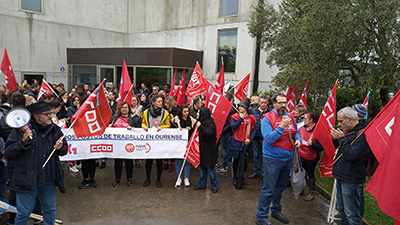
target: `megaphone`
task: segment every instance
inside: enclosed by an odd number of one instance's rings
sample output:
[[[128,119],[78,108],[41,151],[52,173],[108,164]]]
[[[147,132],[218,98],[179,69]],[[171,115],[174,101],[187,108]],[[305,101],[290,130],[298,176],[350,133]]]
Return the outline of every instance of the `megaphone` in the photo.
[[[13,128],[19,128],[21,132],[25,132],[27,129],[31,129],[29,122],[31,118],[31,114],[30,113],[27,109],[19,107],[16,107],[9,111],[5,118],[5,121],[7,125]],[[32,135],[28,138],[32,139]]]

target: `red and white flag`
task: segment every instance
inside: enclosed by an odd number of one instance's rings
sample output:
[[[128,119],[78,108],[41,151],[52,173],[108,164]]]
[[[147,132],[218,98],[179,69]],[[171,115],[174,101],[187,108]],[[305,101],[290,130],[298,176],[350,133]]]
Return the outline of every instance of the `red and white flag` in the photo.
[[[250,75],[250,73],[244,77],[236,84],[234,88],[236,89],[236,93],[233,95],[240,101],[247,99],[247,95],[249,87]]]
[[[10,61],[7,52],[5,48],[4,49],[2,59],[0,67],[0,72],[4,74],[5,78],[5,83],[6,89],[11,90],[17,91],[18,84],[15,77]]]
[[[216,83],[215,84],[215,88],[222,94],[224,94],[224,88],[225,84],[224,77],[224,65],[222,64],[220,72]]]
[[[387,146],[393,130],[395,121],[395,116],[396,110],[400,102],[400,90],[389,102],[379,113],[368,125],[364,130],[366,137],[367,141],[377,160],[378,160],[380,163],[385,153],[386,147]]]
[[[313,135],[313,140],[318,140],[324,148],[324,154],[321,162],[319,168],[322,177],[331,177],[332,175],[333,165],[332,165],[335,154],[336,151],[332,140],[331,129],[335,127],[336,107],[336,94],[337,80],[327,101],[320,117],[315,128]]]
[[[296,99],[297,101],[297,84],[292,91],[289,86],[286,94],[287,100],[287,112],[294,115],[295,107],[297,104]]]
[[[73,115],[72,120],[73,124],[72,128],[74,129],[75,134],[77,138],[83,137],[99,135],[103,134],[111,118],[112,114],[109,104],[108,104],[103,85],[105,81],[105,78],[103,81],[88,98],[82,105],[77,112]],[[75,119],[77,121],[74,123]]]
[[[172,83],[169,94],[169,96],[175,97],[176,96],[175,89],[175,84],[177,69],[175,69],[174,75]]]
[[[307,89],[308,83],[310,79],[309,77],[306,83],[305,88],[304,87],[303,92],[300,99],[299,104],[303,104],[307,109]]]
[[[205,106],[209,108],[212,114],[216,127],[216,133],[217,141],[218,141],[226,120],[232,107],[232,104],[214,87],[210,84],[207,92]]]
[[[42,81],[41,88],[40,88],[37,100],[38,100],[45,94],[52,94],[56,96],[57,98],[58,96],[54,91],[50,85],[43,79]]]
[[[393,124],[392,131],[393,138],[390,138],[387,146],[381,146],[381,149],[384,150],[384,155],[379,159],[380,164],[372,177],[366,186],[366,190],[372,194],[377,200],[380,209],[395,220],[395,224],[400,225],[400,194],[399,190],[400,180],[400,150],[399,152],[400,140],[399,138],[400,134],[400,112],[400,105],[396,104],[393,111],[393,115],[396,119]]]
[[[180,80],[179,86],[177,92],[177,105],[179,106],[183,104],[184,104],[185,100],[185,74],[186,66],[185,69],[183,71],[182,76]]]
[[[184,156],[191,163],[194,168],[197,168],[200,163],[199,136],[197,126],[196,126],[194,131],[186,147],[186,152]]]
[[[188,98],[192,98],[197,95],[205,92],[207,87],[205,80],[198,62],[197,61],[195,68],[193,72],[186,91],[186,94]]]
[[[127,101],[129,104],[130,106],[132,99],[131,101],[132,96],[127,95],[127,93],[131,87],[132,85],[132,83],[129,74],[126,64],[125,59],[123,62],[123,67],[121,75],[121,80],[120,84],[118,101],[118,105],[123,101]]]

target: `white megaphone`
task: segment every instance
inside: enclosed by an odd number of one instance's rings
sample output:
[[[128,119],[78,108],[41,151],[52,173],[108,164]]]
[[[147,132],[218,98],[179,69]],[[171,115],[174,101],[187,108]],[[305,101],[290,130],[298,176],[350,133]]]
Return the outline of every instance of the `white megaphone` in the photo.
[[[9,111],[5,118],[5,121],[7,125],[13,128],[19,128],[21,132],[25,132],[27,129],[31,129],[29,122],[31,118],[31,114],[30,113],[27,109],[20,107],[16,107]],[[30,136],[28,137],[31,139],[34,137]]]

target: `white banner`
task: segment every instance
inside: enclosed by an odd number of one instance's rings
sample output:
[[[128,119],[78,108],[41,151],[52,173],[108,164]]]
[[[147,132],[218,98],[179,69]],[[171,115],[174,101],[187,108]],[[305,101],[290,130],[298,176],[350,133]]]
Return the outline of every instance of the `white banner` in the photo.
[[[140,128],[134,128],[131,130],[124,128],[106,128],[105,132],[101,135],[90,137],[76,138],[72,128],[65,137],[68,143],[68,154],[59,159],[63,161],[71,161],[83,159],[100,158],[121,158],[144,159],[184,158],[188,137],[188,131],[184,129],[182,131],[179,129],[163,129],[159,132],[154,128],[149,128],[149,131],[147,132]],[[68,129],[63,129],[64,134]]]

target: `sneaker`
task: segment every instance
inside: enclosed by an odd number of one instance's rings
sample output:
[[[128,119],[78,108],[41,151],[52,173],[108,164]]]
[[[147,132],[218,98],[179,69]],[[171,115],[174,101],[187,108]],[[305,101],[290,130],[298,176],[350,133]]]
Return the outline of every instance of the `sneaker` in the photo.
[[[278,214],[271,214],[271,217],[276,219],[285,224],[289,223],[289,222],[288,218],[284,216],[280,213]]]
[[[93,178],[91,179],[90,180],[90,185],[94,188],[98,187],[97,186],[97,183],[96,183],[94,178]]]
[[[70,172],[74,173],[78,173],[80,171],[75,167],[77,166],[70,166],[69,169]]]
[[[184,181],[185,187],[189,187],[190,185],[189,178],[185,178]]]
[[[134,184],[133,183],[132,179],[128,179],[127,182],[127,186],[130,187]]]
[[[117,187],[120,183],[120,179],[116,179],[112,184],[113,187]]]
[[[228,171],[228,167],[219,167],[217,170],[218,173],[224,173]]]
[[[40,224],[41,222],[41,221],[36,219],[32,219],[32,224]]]
[[[261,221],[256,220],[256,224],[259,225],[274,225],[272,223],[267,220]]]
[[[182,179],[180,178],[178,178],[176,182],[175,187],[180,187],[182,182]],[[186,179],[185,178],[185,180],[186,180]]]
[[[310,191],[309,195],[303,200],[308,201],[312,201],[314,199],[315,195],[314,191]]]
[[[75,164],[75,166],[77,169],[81,169],[82,165],[81,163],[79,164]]]
[[[104,169],[106,166],[106,162],[102,162],[100,166],[100,169]]]
[[[90,184],[89,180],[84,179],[80,185],[79,184],[79,189],[84,189],[84,188],[89,186]]]

